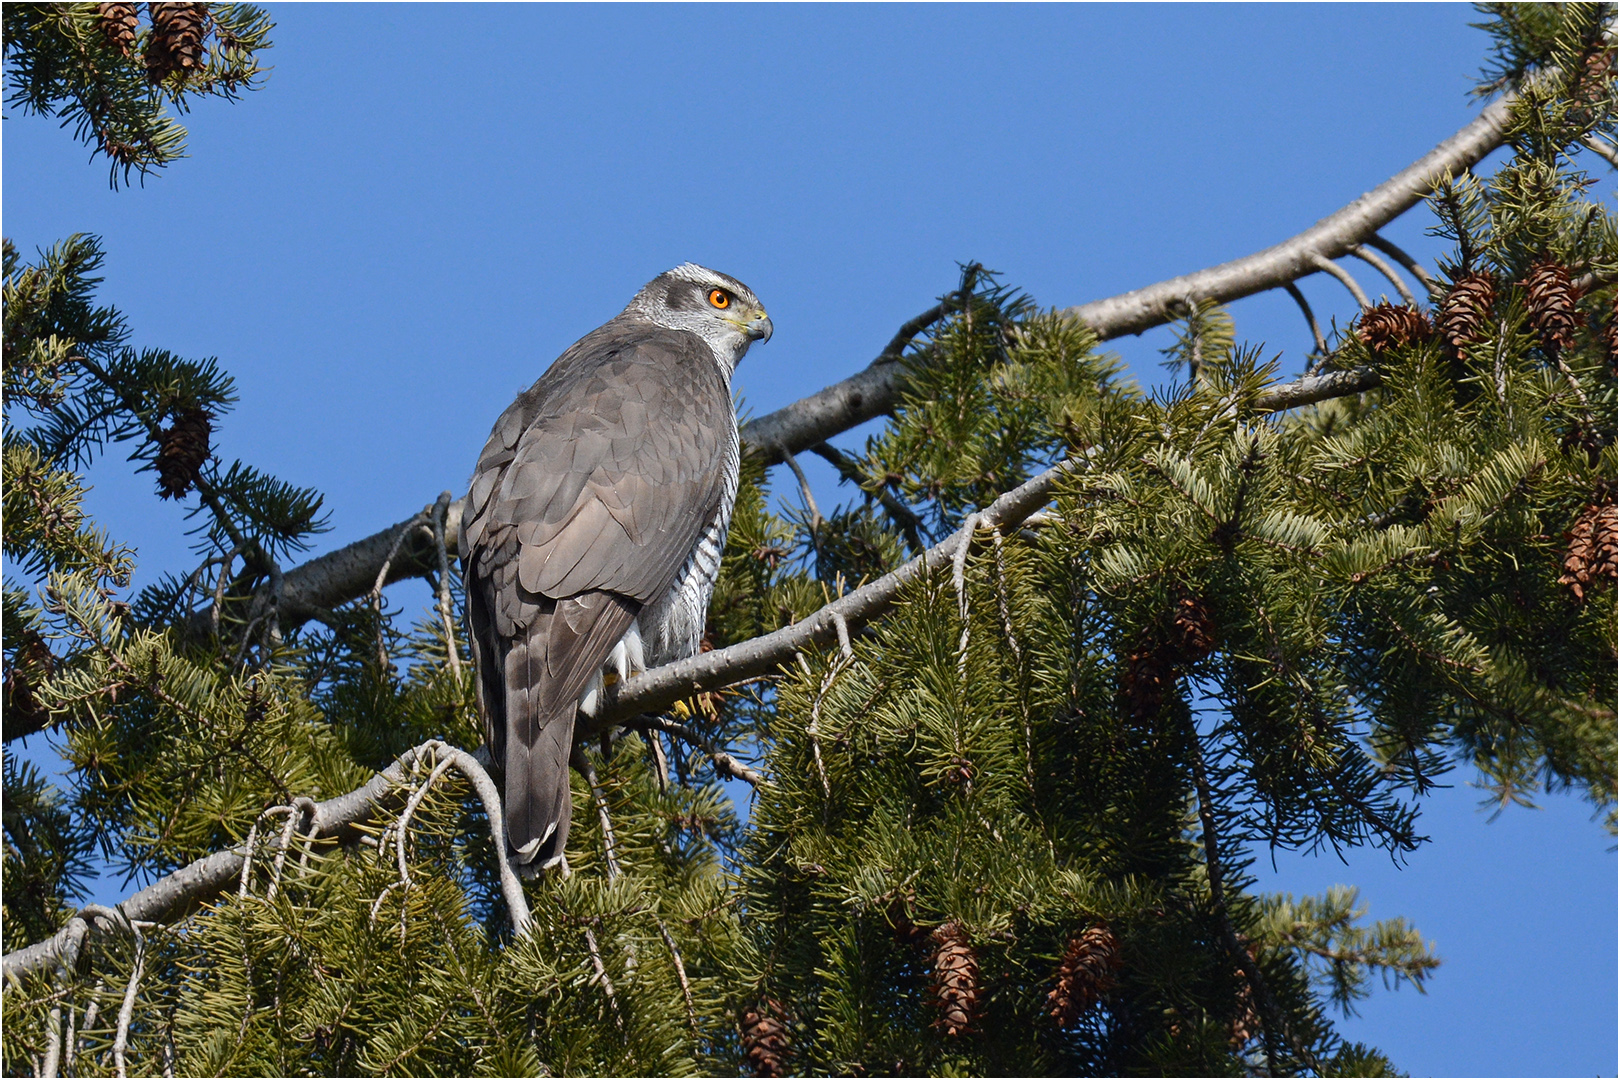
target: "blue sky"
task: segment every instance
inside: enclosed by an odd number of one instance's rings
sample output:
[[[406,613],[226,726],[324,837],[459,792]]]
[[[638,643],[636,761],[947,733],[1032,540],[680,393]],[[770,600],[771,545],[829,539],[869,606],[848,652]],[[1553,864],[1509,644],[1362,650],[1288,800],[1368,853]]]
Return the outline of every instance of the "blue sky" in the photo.
[[[1248,253],[1297,232],[1414,160],[1475,115],[1467,93],[1486,47],[1468,6],[356,6],[268,4],[278,25],[267,87],[235,106],[202,105],[189,118],[192,157],[134,190],[109,192],[105,168],[50,121],[12,116],[4,122],[4,232],[26,253],[78,230],[102,234],[109,250],[102,296],[127,313],[138,344],[220,359],[237,380],[242,402],[222,426],[216,449],[327,493],[334,547],[406,517],[446,487],[460,493],[495,415],[569,343],[616,312],[646,279],[689,258],[741,277],[771,310],[777,334],[743,363],[736,385],[756,414],[781,406],[865,365],[901,324],[954,285],[957,261],[980,260],[1046,304],[1066,307]],[[1465,773],[1425,804],[1424,829],[1435,839],[1400,870],[1373,852],[1308,858],[1281,852],[1263,887],[1305,892],[1344,882],[1360,885],[1374,917],[1409,916],[1446,959],[1428,994],[1379,992],[1343,1030],[1381,1047],[1413,1075],[1615,1074],[1616,1065],[1616,866],[1611,840],[1584,805],[1561,795],[1487,823]],[[144,578],[189,566],[181,516],[115,455],[92,470],[91,509],[114,534],[140,548]],[[1268,343],[1295,372],[1310,341],[1291,300],[1276,292],[1233,305],[1240,337]],[[1442,252],[1420,208],[1384,234],[1428,262]],[[1157,380],[1163,329],[1113,345],[1146,383]],[[1322,320],[1354,313],[1343,287],[1319,274],[1302,284]],[[829,469],[806,460],[824,505],[837,499]],[[425,603],[425,590],[405,585],[395,600]],[[1388,286],[1350,265],[1374,295]]]

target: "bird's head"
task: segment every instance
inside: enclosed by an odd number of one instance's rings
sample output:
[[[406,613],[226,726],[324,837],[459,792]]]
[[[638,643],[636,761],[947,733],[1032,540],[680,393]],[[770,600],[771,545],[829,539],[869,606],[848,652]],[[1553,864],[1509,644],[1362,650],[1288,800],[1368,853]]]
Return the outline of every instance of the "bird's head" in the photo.
[[[729,374],[754,341],[769,340],[773,326],[758,298],[746,285],[727,275],[689,262],[664,273],[647,284],[628,305],[625,313],[637,315],[665,328],[693,332],[709,343]]]

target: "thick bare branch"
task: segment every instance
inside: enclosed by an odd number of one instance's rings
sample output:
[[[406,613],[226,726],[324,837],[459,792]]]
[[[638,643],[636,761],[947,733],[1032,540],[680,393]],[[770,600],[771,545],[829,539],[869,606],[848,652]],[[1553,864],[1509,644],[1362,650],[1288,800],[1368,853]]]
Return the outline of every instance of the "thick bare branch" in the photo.
[[[1226,302],[1288,284],[1319,269],[1314,260],[1339,258],[1364,242],[1412,267],[1416,265],[1376,233],[1417,203],[1442,176],[1469,168],[1502,143],[1515,95],[1508,93],[1486,107],[1480,116],[1400,173],[1300,234],[1261,252],[1129,292],[1067,309],[1066,314],[1088,324],[1102,340],[1139,333],[1177,318],[1189,297]],[[904,367],[897,362],[906,344],[948,309],[941,303],[906,323],[879,356],[866,369],[776,411],[743,424],[741,438],[772,465],[893,409],[901,393]],[[285,572],[279,616],[283,629],[302,623],[368,592],[407,520]],[[422,575],[435,567],[433,544],[409,541],[390,566],[386,581]],[[452,503],[445,524],[447,544],[453,550],[459,533],[461,503]]]
[[[1294,237],[1252,255],[1108,299],[1068,309],[1069,314],[1087,323],[1104,339],[1139,333],[1175,318],[1188,296],[1227,302],[1284,285],[1317,270],[1312,255],[1333,259],[1348,253],[1353,244],[1372,241],[1379,229],[1418,203],[1443,176],[1470,168],[1503,142],[1515,96],[1508,93],[1485,108],[1477,118],[1423,157],[1378,187]]]
[[[356,790],[316,804],[309,835],[311,839],[348,839],[356,826],[368,822],[399,802],[418,759],[451,760],[469,778],[486,805],[496,851],[504,851],[503,817],[496,788],[474,756],[434,739],[410,750]],[[167,923],[183,917],[204,902],[229,890],[240,877],[248,850],[245,843],[198,860],[139,891],[117,906],[118,919],[132,922]],[[76,957],[87,927],[85,918],[76,917],[57,935],[3,956],[3,971],[6,987],[24,977]],[[518,932],[526,932],[530,916],[520,884],[503,861],[502,887]],[[92,917],[107,909],[87,908],[85,914]]]

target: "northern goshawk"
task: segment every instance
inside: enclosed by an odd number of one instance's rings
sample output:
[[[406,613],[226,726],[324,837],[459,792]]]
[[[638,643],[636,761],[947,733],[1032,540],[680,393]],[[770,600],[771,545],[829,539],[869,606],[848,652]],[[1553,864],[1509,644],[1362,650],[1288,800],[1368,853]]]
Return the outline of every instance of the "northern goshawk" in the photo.
[[[576,711],[594,712],[608,666],[624,677],[698,652],[738,487],[739,443],[731,387],[732,371],[754,341],[769,338],[773,326],[752,291],[732,277],[689,263],[661,275],[642,288],[621,313],[571,346],[500,416],[479,458],[467,498],[460,543],[481,715],[490,752],[504,770],[504,817],[512,859],[533,869],[556,864],[564,852],[571,812],[569,768]]]

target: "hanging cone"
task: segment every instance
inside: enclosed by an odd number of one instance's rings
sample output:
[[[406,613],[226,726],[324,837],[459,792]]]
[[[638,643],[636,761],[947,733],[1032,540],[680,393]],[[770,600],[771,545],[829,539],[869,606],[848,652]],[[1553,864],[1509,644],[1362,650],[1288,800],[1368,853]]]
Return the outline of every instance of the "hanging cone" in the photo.
[[[1048,994],[1049,1013],[1061,1028],[1071,1026],[1116,984],[1115,974],[1121,966],[1118,941],[1106,925],[1098,924],[1069,939],[1057,975],[1056,987]]]
[[[1487,273],[1471,272],[1459,277],[1445,297],[1435,321],[1436,328],[1444,345],[1453,356],[1460,356],[1465,349],[1483,336],[1496,293],[1495,280]]]
[[[160,431],[158,438],[159,446],[156,465],[159,476],[159,495],[164,498],[177,499],[182,497],[196,484],[202,464],[210,457],[211,417],[205,410],[190,408],[179,412],[170,428]]]
[[[978,983],[979,969],[966,930],[955,920],[935,929],[929,938],[935,945],[931,975],[932,997],[939,1014],[933,1025],[948,1036],[954,1037],[969,1034],[978,1018],[980,991]]]
[[[1427,340],[1432,333],[1432,328],[1426,315],[1415,307],[1382,303],[1364,310],[1359,319],[1357,333],[1361,340],[1375,353],[1381,353],[1391,348],[1403,347],[1413,342]]]
[[[1160,648],[1138,650],[1127,655],[1123,687],[1129,714],[1139,722],[1147,722],[1158,712],[1164,701],[1169,687],[1177,676]]]
[[[138,26],[138,16],[137,5],[133,3],[99,3],[98,7],[98,27],[108,43],[125,57],[131,56],[135,45]]]
[[[1172,642],[1178,663],[1184,665],[1195,663],[1209,655],[1214,646],[1214,623],[1206,605],[1200,599],[1184,598],[1177,603],[1172,622],[1173,631]]]
[[[34,631],[24,631],[23,640],[15,652],[13,665],[6,671],[3,684],[3,703],[7,729],[27,732],[36,731],[48,726],[49,713],[35,695],[34,691],[39,682],[54,674],[56,659],[43,639]]]
[[[148,8],[152,23],[152,31],[146,48],[145,61],[149,82],[160,83],[175,72],[189,72],[202,67],[202,46],[207,7],[206,3],[149,3]]]
[[[756,1007],[744,1011],[741,1022],[741,1033],[744,1062],[751,1075],[762,1077],[780,1077],[786,1075],[786,1059],[789,1048],[787,1027],[783,1017],[784,1011],[780,1003],[767,997]]]
[[[1530,323],[1539,335],[1544,351],[1551,357],[1574,344],[1576,330],[1585,320],[1577,308],[1580,292],[1572,282],[1567,268],[1551,260],[1537,262],[1520,284],[1526,289],[1526,305]]]
[[[1615,581],[1617,574],[1617,507],[1613,503],[1588,505],[1566,534],[1567,552],[1563,564],[1564,570],[1557,582],[1569,586],[1576,599],[1585,601],[1585,591],[1604,577]]]

